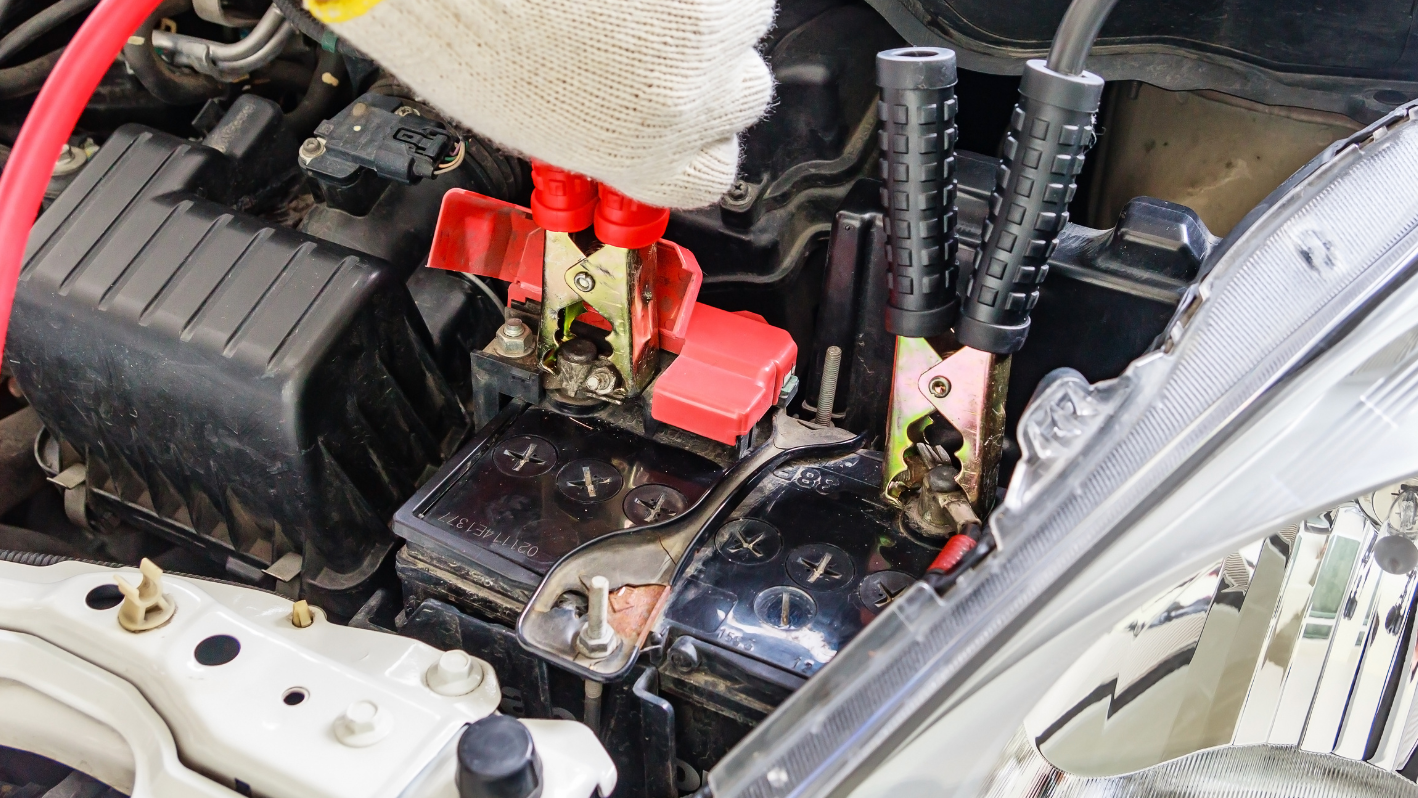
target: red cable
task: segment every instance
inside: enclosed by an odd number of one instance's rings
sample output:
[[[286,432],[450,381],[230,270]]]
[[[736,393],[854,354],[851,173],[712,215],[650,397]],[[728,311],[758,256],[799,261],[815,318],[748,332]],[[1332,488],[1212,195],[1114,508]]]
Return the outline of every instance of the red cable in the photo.
[[[928,568],[928,572],[950,573],[976,545],[977,541],[967,534],[957,534],[948,541]]]
[[[13,301],[29,235],[61,148],[72,132],[91,95],[135,29],[154,11],[162,0],[101,0],[71,40],[36,98],[0,177],[0,351],[3,351]]]

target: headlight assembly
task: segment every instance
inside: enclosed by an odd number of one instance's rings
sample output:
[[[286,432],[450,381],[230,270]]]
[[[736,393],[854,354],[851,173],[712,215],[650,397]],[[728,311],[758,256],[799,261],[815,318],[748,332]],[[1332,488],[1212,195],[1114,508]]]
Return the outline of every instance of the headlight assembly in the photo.
[[[1230,552],[1366,493],[1418,474],[1418,285],[1410,281],[1418,246],[1418,115],[1405,109],[1324,153],[1257,210],[1210,260],[1208,275],[1184,301],[1158,349],[1135,362],[1116,380],[1091,386],[1076,372],[1058,371],[1041,385],[1018,427],[1023,456],[1006,500],[989,524],[1000,548],[942,597],[918,584],[710,773],[710,788],[718,798],[841,795],[975,795],[1019,757],[1001,759],[1030,710],[1090,645],[1150,597]]]

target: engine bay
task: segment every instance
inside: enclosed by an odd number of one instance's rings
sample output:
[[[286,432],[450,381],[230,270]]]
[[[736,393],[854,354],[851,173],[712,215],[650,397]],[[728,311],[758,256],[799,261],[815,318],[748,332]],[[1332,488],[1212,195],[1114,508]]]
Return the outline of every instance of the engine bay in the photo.
[[[987,523],[1022,456],[1024,409],[1049,374],[1065,366],[1098,383],[1159,348],[1233,225],[1308,159],[1387,110],[1380,100],[1297,108],[1195,87],[1170,92],[1133,77],[1070,75],[1033,60],[1001,75],[905,38],[898,20],[861,1],[785,0],[763,51],[778,85],[774,111],[744,135],[739,179],[715,207],[667,211],[495,145],[445,117],[372,61],[327,39],[297,4],[165,3],[148,28],[152,45],[110,69],[60,160],[28,245],[5,352],[0,464],[13,488],[0,491],[0,559],[72,558],[225,581],[314,607],[331,623],[475,656],[495,673],[497,711],[517,719],[579,721],[593,730],[616,767],[615,796],[679,796],[705,788],[708,771],[919,580],[942,592],[1000,546]],[[0,113],[0,137],[23,116],[22,98]],[[1248,136],[1276,142],[1262,156]]]

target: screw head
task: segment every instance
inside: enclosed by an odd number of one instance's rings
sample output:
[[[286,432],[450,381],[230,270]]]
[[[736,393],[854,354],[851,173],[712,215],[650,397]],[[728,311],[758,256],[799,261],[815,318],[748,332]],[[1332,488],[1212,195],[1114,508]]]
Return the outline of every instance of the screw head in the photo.
[[[299,151],[299,157],[303,160],[310,160],[324,154],[326,147],[324,140],[316,137],[312,137],[306,139],[302,144]]]
[[[928,385],[928,389],[931,395],[936,398],[945,398],[950,392],[952,386],[948,379],[942,376],[938,376],[931,379]]]
[[[653,301],[654,295],[652,287],[647,284],[642,291],[642,299],[647,303]]]
[[[582,292],[589,292],[595,289],[596,283],[594,279],[589,273],[582,271],[573,276],[573,284],[576,289]]]

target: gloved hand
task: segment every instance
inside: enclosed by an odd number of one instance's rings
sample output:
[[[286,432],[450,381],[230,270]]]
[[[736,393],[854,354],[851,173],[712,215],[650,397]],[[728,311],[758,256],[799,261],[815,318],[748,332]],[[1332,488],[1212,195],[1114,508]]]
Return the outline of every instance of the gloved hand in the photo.
[[[440,111],[508,149],[596,179],[639,201],[664,207],[691,208],[715,203],[734,181],[738,159],[738,133],[762,116],[772,96],[772,75],[754,47],[773,22],[773,0],[304,0],[312,14],[378,62]]]

